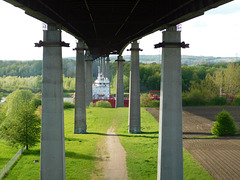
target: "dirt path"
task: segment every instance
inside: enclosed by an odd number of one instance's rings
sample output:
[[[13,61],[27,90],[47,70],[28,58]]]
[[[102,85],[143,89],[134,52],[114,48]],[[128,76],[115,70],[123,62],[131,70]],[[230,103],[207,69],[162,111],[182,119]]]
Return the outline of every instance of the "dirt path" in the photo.
[[[222,111],[223,107],[184,107],[183,110],[183,145],[186,150],[210,173],[215,180],[240,180],[240,168],[239,164],[240,160],[240,136],[215,138],[211,139],[207,139],[197,138],[200,137],[207,136],[211,135],[211,130],[215,116],[218,112]],[[235,119],[239,127],[240,123],[240,107],[224,107]],[[145,110],[148,110],[158,121],[159,113],[159,108],[149,108]]]
[[[107,150],[109,154],[109,158],[107,167],[105,167],[105,174],[104,179],[107,180],[126,180],[128,179],[127,175],[126,160],[126,153],[123,147],[120,142],[118,137],[115,133],[113,127],[111,127],[107,132],[107,138],[106,140]]]

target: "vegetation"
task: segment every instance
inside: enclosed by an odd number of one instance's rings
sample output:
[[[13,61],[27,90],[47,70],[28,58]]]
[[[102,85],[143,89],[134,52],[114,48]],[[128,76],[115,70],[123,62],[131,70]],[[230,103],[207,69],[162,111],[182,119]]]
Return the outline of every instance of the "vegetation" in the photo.
[[[7,144],[5,140],[1,139],[0,140],[0,172],[2,169],[8,162],[17,152],[19,149],[15,147],[9,146],[9,144]]]
[[[234,63],[204,64],[194,66],[184,65],[182,67],[182,81],[183,105],[227,105],[225,104],[234,105],[240,105],[240,69],[239,62]],[[18,89],[28,89],[34,92],[41,92],[42,81],[41,70],[40,61],[33,62],[29,61],[28,62],[0,61],[2,65],[0,69],[4,67],[7,69],[10,67],[14,69],[11,73],[7,71],[1,71],[0,78],[0,91],[4,93],[8,92],[9,93]],[[148,93],[152,90],[160,90],[161,70],[161,64],[151,63],[153,64],[140,64],[140,89],[141,93]],[[63,82],[64,93],[68,96],[75,91],[75,60],[64,59],[63,64],[64,73]],[[123,69],[124,90],[127,94],[129,90],[130,62],[126,61],[124,64]],[[117,62],[110,62],[111,86],[111,92],[114,93],[116,89],[116,76]],[[94,62],[94,76],[96,76],[98,62]],[[31,69],[24,72],[24,67],[28,67]],[[188,57],[188,60],[192,60],[196,57]],[[202,57],[206,60],[210,58]],[[219,97],[223,96],[223,98]]]
[[[96,107],[110,108],[112,107],[110,102],[106,101],[97,101],[96,103]]]
[[[2,100],[3,94],[4,93],[0,92],[0,102]]]
[[[4,139],[13,146],[19,145],[26,146],[27,151],[29,146],[33,146],[39,141],[40,137],[40,123],[41,123],[40,119],[35,113],[36,108],[33,99],[34,99],[34,95],[30,91],[24,90],[17,90],[9,95],[7,98],[6,103],[6,113],[5,118],[0,128],[0,137]]]
[[[128,108],[122,108],[115,109],[111,108],[87,108],[87,114],[88,134],[77,135],[79,134],[73,134],[74,118],[74,109],[68,109],[64,110],[65,128],[65,138],[66,160],[66,175],[67,179],[92,179],[93,174],[101,179],[103,175],[102,169],[95,169],[95,165],[102,160],[96,156],[99,148],[99,142],[103,142],[106,137],[105,134],[110,126],[114,126],[122,144],[127,152],[127,165],[129,177],[132,179],[156,179],[157,165],[158,131],[158,122],[147,112],[143,110],[141,111],[142,123],[142,134],[128,134],[127,126],[128,122]],[[40,144],[39,144],[30,150],[23,153],[22,157],[6,177],[6,179],[15,179],[17,176],[19,180],[24,179],[24,180],[39,179],[40,163],[33,163],[33,160],[40,158]],[[184,150],[184,179],[211,179],[210,175]]]
[[[73,108],[75,107],[75,104],[72,103],[67,101],[64,101],[64,109]]]
[[[141,94],[140,99],[140,106],[143,107],[159,107],[160,103],[160,101],[158,100],[152,100],[151,96],[149,95],[151,94],[143,93],[145,94]]]
[[[217,121],[215,122],[214,123],[214,127],[212,129],[212,134],[216,135],[217,136],[231,135],[235,135],[238,131],[238,129],[235,123],[235,121],[234,119],[227,111],[223,110],[223,111],[219,113],[216,117]]]

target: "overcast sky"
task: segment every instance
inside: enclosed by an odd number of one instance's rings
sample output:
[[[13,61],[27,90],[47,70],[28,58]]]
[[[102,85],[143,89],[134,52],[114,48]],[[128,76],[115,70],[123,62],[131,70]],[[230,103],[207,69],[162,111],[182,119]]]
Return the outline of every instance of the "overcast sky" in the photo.
[[[205,15],[201,16],[183,23],[182,24],[181,40],[190,44],[190,48],[181,50],[183,55],[227,57],[240,57],[240,0],[234,0],[234,1],[212,10],[206,12]],[[0,1],[0,60],[38,60],[42,59],[42,48],[35,48],[34,43],[42,39],[42,22],[35,19],[25,14],[24,11],[9,4],[1,0]],[[161,49],[153,49],[154,45],[162,41],[162,32],[158,31],[140,40],[140,46],[143,50],[140,54],[161,54]],[[74,37],[64,32],[62,34],[62,40],[70,44],[71,48],[63,47],[63,57],[75,57],[75,52],[71,50],[75,47],[76,41]],[[123,55],[131,53],[130,52],[124,51]]]

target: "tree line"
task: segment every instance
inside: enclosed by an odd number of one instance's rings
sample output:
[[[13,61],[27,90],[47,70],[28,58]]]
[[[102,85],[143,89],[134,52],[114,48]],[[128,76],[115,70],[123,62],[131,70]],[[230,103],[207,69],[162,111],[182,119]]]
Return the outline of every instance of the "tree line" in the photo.
[[[34,76],[38,76],[42,75],[42,62],[41,60],[27,61],[4,61],[0,60],[0,77],[9,76],[29,77]],[[75,77],[75,60],[69,59],[63,59],[63,73],[65,77]]]
[[[0,91],[5,92],[11,92],[17,89],[29,89],[33,92],[41,92],[42,80],[42,61],[0,61]],[[222,92],[228,92],[232,94],[237,94],[239,87],[232,81],[237,81],[235,76],[231,75],[230,72],[236,72],[239,66],[239,63],[221,63],[217,64],[203,64],[194,66],[182,65],[182,92],[190,92],[192,88],[198,86],[196,85],[202,86],[210,82],[214,81],[214,85],[218,83],[214,80],[220,76],[216,74],[223,74],[224,79],[222,86]],[[161,65],[156,63],[146,64],[140,63],[140,89],[142,93],[151,91],[152,90],[160,90],[161,72]],[[65,92],[69,91],[71,92],[75,91],[75,60],[69,59],[63,59],[63,86]],[[130,62],[126,61],[123,65],[124,83],[124,91],[129,92]],[[111,86],[116,89],[116,79],[117,63],[111,60],[110,65]],[[93,66],[93,72],[94,76],[93,81],[97,76],[97,69],[98,63],[94,61]],[[217,88],[219,92],[220,91],[219,87],[215,87],[211,89],[215,94]],[[227,76],[230,80],[226,80]]]

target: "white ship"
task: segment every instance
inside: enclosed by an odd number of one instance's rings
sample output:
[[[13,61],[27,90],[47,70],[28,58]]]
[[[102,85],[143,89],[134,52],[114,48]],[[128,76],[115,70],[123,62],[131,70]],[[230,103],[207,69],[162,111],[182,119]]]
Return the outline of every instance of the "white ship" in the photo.
[[[110,83],[109,79],[104,77],[102,73],[100,73],[100,67],[98,67],[98,76],[96,80],[95,79],[93,86],[92,84],[92,89],[93,95],[92,93],[93,100],[96,99],[110,99]]]

